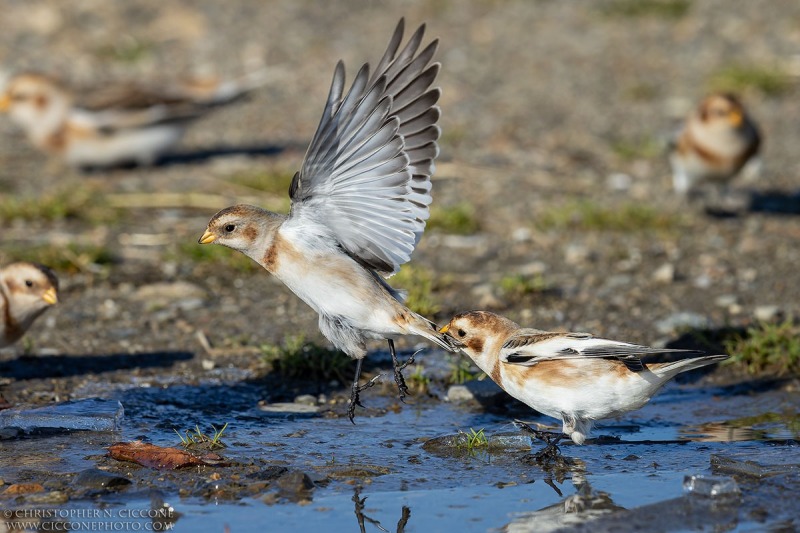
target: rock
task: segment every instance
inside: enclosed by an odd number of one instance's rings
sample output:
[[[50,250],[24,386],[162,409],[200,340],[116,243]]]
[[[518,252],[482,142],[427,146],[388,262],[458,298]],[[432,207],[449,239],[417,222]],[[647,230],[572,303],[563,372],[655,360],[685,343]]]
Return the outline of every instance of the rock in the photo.
[[[300,471],[289,471],[278,479],[275,484],[281,497],[294,501],[307,498],[310,490],[314,488],[314,484],[308,475]]]
[[[295,404],[299,404],[313,406],[317,406],[317,399],[315,396],[308,394],[304,394],[296,397],[294,401]]]
[[[74,479],[72,484],[76,489],[91,490],[118,490],[132,484],[128,478],[97,469],[88,469],[79,473]]]
[[[482,283],[471,288],[471,293],[476,303],[476,307],[481,309],[490,308],[498,308],[503,306],[503,302],[493,293],[494,289],[492,285],[488,283]]]
[[[665,263],[654,271],[651,277],[654,282],[665,284],[672,283],[675,278],[675,268],[673,264],[669,263]]]
[[[516,243],[524,243],[530,241],[532,237],[532,233],[530,229],[526,227],[517,227],[512,230],[511,235],[512,241]]]
[[[589,248],[581,244],[573,243],[568,243],[564,249],[564,254],[565,262],[570,265],[576,265],[584,263],[592,257],[592,253]]]
[[[460,385],[453,385],[449,387],[445,400],[454,403],[461,403],[469,401],[477,401],[483,404],[496,402],[501,397],[505,394],[501,388],[490,379],[472,380]]]
[[[754,313],[754,317],[759,321],[764,322],[768,322],[774,320],[782,313],[779,307],[775,305],[763,305],[755,308]]]
[[[656,322],[655,326],[657,331],[661,334],[669,334],[681,329],[704,329],[710,327],[710,321],[706,316],[691,312],[684,311],[675,313],[664,319]]]
[[[190,309],[194,309],[198,304],[203,302],[207,296],[206,291],[200,286],[184,281],[179,281],[175,282],[163,282],[150,284],[142,286],[136,290],[131,298],[136,301],[145,302],[150,308],[167,306],[171,304]]]
[[[260,481],[270,481],[279,478],[288,472],[288,467],[273,465],[269,465],[260,470],[247,475],[247,478]]]
[[[69,499],[68,495],[64,491],[55,490],[47,492],[32,494],[26,498],[26,503],[31,504],[50,505],[54,505],[66,503]]]
[[[613,191],[625,191],[629,189],[633,181],[631,176],[627,174],[621,173],[613,173],[606,177],[606,184],[607,188]]]
[[[267,404],[259,405],[259,409],[264,412],[279,415],[298,415],[313,416],[319,412],[319,407],[315,405],[310,405],[298,403],[273,403],[271,404]]]

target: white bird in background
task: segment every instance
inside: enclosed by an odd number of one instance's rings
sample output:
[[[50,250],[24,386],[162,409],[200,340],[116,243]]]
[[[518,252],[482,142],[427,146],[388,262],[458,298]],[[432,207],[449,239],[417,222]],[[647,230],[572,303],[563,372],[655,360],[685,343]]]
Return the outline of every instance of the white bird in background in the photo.
[[[680,194],[688,194],[695,185],[708,182],[722,184],[730,182],[752,157],[757,154],[760,144],[760,136],[757,126],[747,113],[739,98],[730,94],[712,94],[704,99],[686,120],[682,129],[670,147],[669,160],[673,174],[673,189]]]
[[[77,167],[106,167],[131,163],[150,165],[167,152],[180,140],[190,122],[218,106],[234,101],[265,82],[264,72],[258,72],[238,80],[221,81],[216,79],[195,80],[148,86],[134,83],[102,86],[88,91],[73,91],[52,77],[37,73],[22,73],[10,78],[0,96],[0,108],[24,131],[31,142],[39,149]]]
[[[227,207],[212,217],[199,243],[219,243],[248,255],[275,276],[319,314],[319,329],[335,346],[357,361],[348,414],[352,422],[360,392],[376,381],[358,386],[367,339],[387,339],[394,364],[394,375],[402,400],[408,392],[401,370],[414,358],[402,365],[398,362],[392,338],[409,334],[421,336],[449,350],[453,349],[431,321],[404,307],[402,296],[384,281],[409,260],[429,218],[431,179],[437,150],[440,89],[431,87],[440,69],[439,63],[430,63],[439,42],[435,40],[417,54],[425,31],[422,25],[398,54],[405,22],[401,19],[383,57],[371,76],[367,63],[359,70],[348,92],[344,94],[345,77],[343,62],[338,63],[320,124],[289,190],[292,204],[289,216],[246,205]]]

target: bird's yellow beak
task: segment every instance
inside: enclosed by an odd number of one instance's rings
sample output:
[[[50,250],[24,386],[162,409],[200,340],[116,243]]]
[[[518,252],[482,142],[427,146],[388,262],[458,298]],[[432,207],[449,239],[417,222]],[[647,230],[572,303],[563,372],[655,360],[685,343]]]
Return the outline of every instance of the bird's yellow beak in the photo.
[[[198,243],[201,244],[207,244],[211,243],[215,241],[217,237],[212,233],[210,231],[206,230],[205,232],[199,240]]]
[[[57,293],[55,288],[51,287],[42,294],[42,298],[47,304],[52,305],[56,304],[58,301]]]
[[[445,334],[449,331],[450,325],[448,324],[439,329],[439,333]]]
[[[738,127],[742,124],[743,120],[743,116],[741,112],[735,110],[730,112],[729,117],[729,123],[734,127]]]
[[[0,96],[0,112],[4,112],[8,110],[10,106],[10,99],[8,95],[7,94],[3,94],[1,95]]]

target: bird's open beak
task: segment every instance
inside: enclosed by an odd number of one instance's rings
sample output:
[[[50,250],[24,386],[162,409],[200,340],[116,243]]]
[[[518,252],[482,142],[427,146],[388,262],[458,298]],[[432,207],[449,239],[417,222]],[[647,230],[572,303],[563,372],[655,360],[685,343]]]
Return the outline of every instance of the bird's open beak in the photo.
[[[205,232],[199,240],[198,243],[201,244],[207,244],[211,243],[215,241],[217,237],[212,233],[210,231],[206,230]]]
[[[7,94],[3,94],[1,95],[0,96],[0,112],[4,112],[8,110],[10,106],[10,99],[8,95]]]
[[[742,124],[743,120],[743,116],[741,112],[735,111],[731,111],[729,115],[729,121],[732,127],[738,127]]]
[[[445,339],[456,351],[466,346],[466,345],[452,336],[448,334],[450,327],[449,323],[438,330],[440,333],[445,334]]]
[[[58,301],[57,293],[55,288],[51,287],[42,294],[42,298],[47,304],[52,305],[56,304]]]

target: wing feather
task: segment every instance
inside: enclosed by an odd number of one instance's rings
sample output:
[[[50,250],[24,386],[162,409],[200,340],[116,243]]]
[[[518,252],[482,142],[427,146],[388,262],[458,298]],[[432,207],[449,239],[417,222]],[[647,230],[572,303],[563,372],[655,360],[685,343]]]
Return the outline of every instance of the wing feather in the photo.
[[[684,357],[693,357],[704,355],[702,351],[650,347],[598,338],[586,333],[557,333],[534,330],[523,330],[503,343],[500,353],[500,360],[507,363],[528,366],[532,366],[543,361],[594,358],[616,359],[622,362],[632,371],[637,372],[644,369],[642,357],[658,354],[677,353]]]
[[[438,88],[431,88],[440,70],[439,63],[431,63],[439,42],[435,40],[420,51],[425,29],[424,25],[420,26],[401,50],[404,22],[401,18],[377,67],[371,74],[368,65],[362,66],[346,94],[344,65],[337,64],[322,117],[305,157],[300,171],[295,177],[290,188],[292,203],[289,224],[312,220],[329,228],[341,247],[361,263],[381,273],[391,275],[409,260],[429,216],[431,177],[438,148],[440,110],[436,106],[441,94]]]

